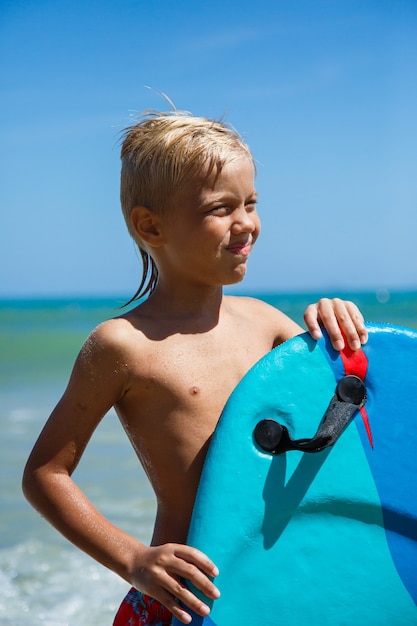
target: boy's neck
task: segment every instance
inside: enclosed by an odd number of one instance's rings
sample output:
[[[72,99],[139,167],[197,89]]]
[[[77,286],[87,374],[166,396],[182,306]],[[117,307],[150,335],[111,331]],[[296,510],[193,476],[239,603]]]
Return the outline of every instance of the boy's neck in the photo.
[[[158,284],[153,293],[151,294],[146,302],[147,308],[155,312],[160,312],[172,318],[187,320],[216,321],[218,318],[223,299],[223,289],[221,286],[211,287],[198,287],[192,290],[188,288],[183,290],[179,285],[168,289],[162,284]]]

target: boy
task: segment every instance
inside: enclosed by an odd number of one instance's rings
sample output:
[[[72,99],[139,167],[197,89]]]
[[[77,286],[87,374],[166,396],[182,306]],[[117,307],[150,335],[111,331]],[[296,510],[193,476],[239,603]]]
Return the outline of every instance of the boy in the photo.
[[[133,585],[116,617],[115,624],[169,624],[174,613],[183,624],[191,621],[185,606],[204,616],[210,609],[180,583],[187,578],[211,599],[220,595],[210,578],[218,574],[216,567],[203,553],[185,545],[193,504],[208,444],[227,398],[246,372],[272,348],[303,330],[281,312],[253,298],[223,296],[223,286],[238,283],[245,276],[247,260],[260,232],[252,155],[237,133],[219,122],[175,113],[150,115],[126,131],[122,148],[121,202],[127,226],[141,252],[145,267],[136,299],[148,293],[148,298],[128,313],[104,323],[94,330],[79,353],[66,391],[47,422],[27,462],[23,485],[28,500],[69,540]],[[113,405],[153,486],[158,503],[152,542],[149,548],[111,524],[90,503],[70,478],[96,426]],[[337,351],[344,346],[340,325],[352,349],[358,349],[367,337],[362,317],[354,303],[324,299],[306,309],[305,322],[313,337],[320,337],[320,323],[325,326]]]

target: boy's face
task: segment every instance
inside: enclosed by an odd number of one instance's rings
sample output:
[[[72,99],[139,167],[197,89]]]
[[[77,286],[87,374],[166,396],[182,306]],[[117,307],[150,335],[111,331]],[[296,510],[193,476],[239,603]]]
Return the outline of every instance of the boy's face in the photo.
[[[164,237],[165,241],[163,253],[167,262],[164,266],[175,280],[186,280],[207,285],[225,285],[240,282],[245,276],[248,258],[260,231],[260,222],[256,208],[257,193],[254,187],[253,167],[250,161],[245,155],[225,165],[220,173],[213,172],[208,176],[202,176],[189,182],[175,195],[171,208],[163,218]]]

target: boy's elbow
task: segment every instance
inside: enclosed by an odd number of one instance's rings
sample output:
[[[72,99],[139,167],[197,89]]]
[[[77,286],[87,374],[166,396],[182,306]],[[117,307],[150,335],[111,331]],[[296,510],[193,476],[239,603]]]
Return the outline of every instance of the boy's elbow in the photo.
[[[42,472],[42,468],[37,467],[32,463],[30,457],[24,469],[22,479],[22,488],[23,494],[27,500],[34,508],[39,509],[39,505],[42,500],[42,495],[45,491],[46,486],[44,472]]]
[[[34,505],[34,497],[37,490],[37,486],[36,471],[31,466],[30,459],[26,464],[23,472],[22,481],[22,488],[23,494],[30,504]]]
[[[58,468],[53,464],[45,462],[40,458],[32,454],[29,458],[24,469],[21,482],[23,494],[27,500],[37,511],[43,515],[49,510],[51,506],[54,507],[55,503],[65,481],[70,475],[64,468]]]

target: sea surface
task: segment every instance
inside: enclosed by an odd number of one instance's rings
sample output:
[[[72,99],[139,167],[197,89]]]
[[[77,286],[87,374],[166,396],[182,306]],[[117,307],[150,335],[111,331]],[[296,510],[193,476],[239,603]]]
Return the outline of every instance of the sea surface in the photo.
[[[73,547],[43,520],[24,500],[20,487],[22,471],[27,457],[45,421],[64,390],[75,358],[89,332],[101,321],[119,314],[120,299],[85,299],[70,298],[55,300],[0,300],[0,471],[1,491],[0,534],[0,624],[6,626],[110,626],[116,610],[128,588],[126,583]],[[97,429],[74,475],[75,480],[102,513],[114,523],[146,543],[150,540],[155,510],[155,501],[145,475],[132,452],[124,432],[114,412],[110,411]],[[337,295],[354,300],[360,307],[368,321],[393,323],[417,329],[417,291],[395,292],[381,290],[376,292]],[[301,323],[305,305],[316,300],[318,294],[256,294]]]

